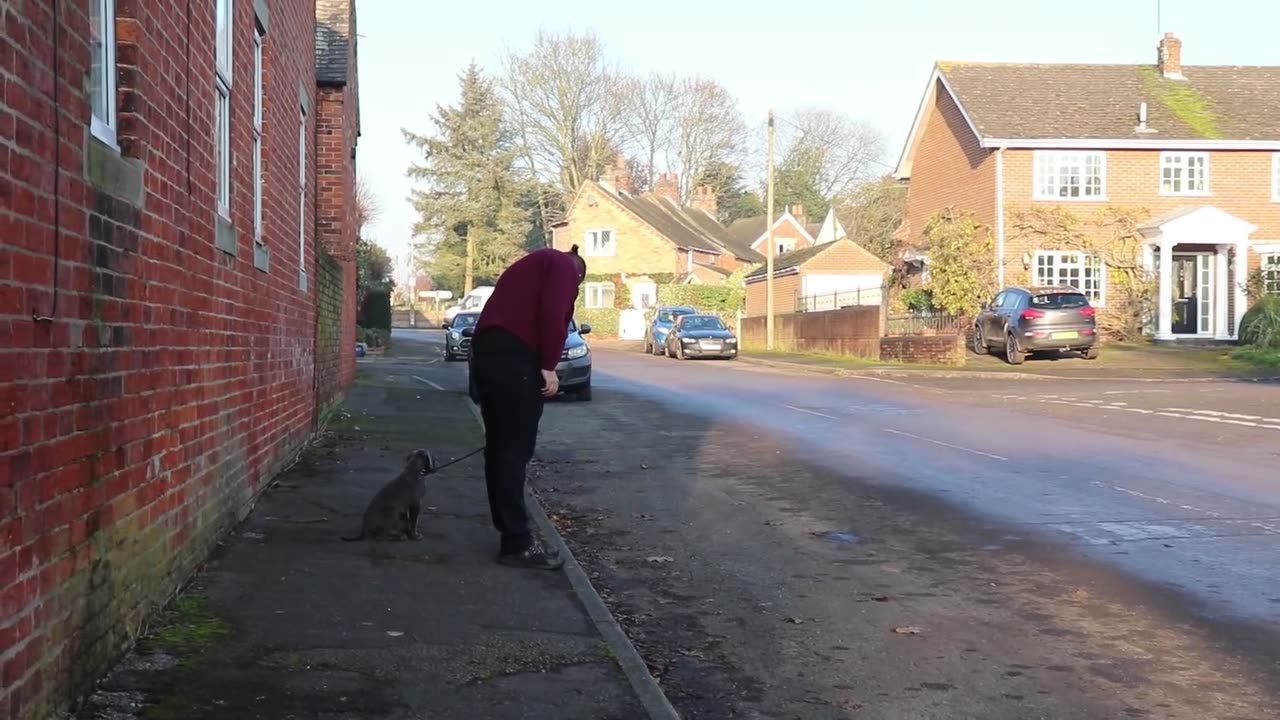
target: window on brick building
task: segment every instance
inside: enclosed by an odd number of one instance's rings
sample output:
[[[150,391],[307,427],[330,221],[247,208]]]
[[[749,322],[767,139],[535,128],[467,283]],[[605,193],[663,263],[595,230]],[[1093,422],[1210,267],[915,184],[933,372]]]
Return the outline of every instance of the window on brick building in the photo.
[[[1209,165],[1208,153],[1166,152],[1161,154],[1161,195],[1207,195],[1209,191],[1208,179]]]
[[[1067,285],[1075,288],[1087,296],[1093,305],[1101,307],[1105,305],[1105,265],[1098,256],[1072,251],[1036,251],[1033,263],[1033,279],[1035,284],[1044,286],[1059,285]]]
[[[1035,175],[1034,200],[1104,200],[1106,193],[1106,153],[1094,151],[1036,151],[1034,155]]]
[[[263,244],[263,176],[262,157],[263,123],[263,46],[264,38],[260,30],[255,29],[253,49],[254,53],[254,86],[253,143],[253,178],[254,200],[254,238],[257,243]]]
[[[1280,295],[1280,253],[1270,253],[1261,256],[1261,273],[1262,289],[1264,293],[1269,294]]]
[[[781,255],[793,251],[795,248],[796,241],[793,239],[776,240],[777,249],[776,247],[776,255]]]
[[[300,108],[299,115],[298,140],[298,231],[299,267],[300,287],[306,289],[306,249],[305,228],[307,161],[307,114],[305,108]]]
[[[614,231],[610,229],[588,230],[584,239],[584,255],[591,256],[613,256],[616,251],[614,236]]]
[[[116,99],[115,0],[90,0],[89,6],[90,20],[90,81],[91,131],[96,137],[112,146],[116,146]]]
[[[217,211],[225,218],[230,219],[230,186],[231,144],[230,139],[232,67],[232,0],[216,0],[216,67],[215,74],[216,96],[216,123]]]
[[[587,283],[584,288],[585,298],[585,306],[590,309],[609,308],[613,308],[615,301],[615,285],[611,282],[595,282],[593,283]]]

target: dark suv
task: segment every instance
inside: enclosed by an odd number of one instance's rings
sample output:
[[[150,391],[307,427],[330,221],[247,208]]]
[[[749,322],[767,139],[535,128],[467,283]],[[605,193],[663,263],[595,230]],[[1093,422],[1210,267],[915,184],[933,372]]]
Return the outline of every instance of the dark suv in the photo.
[[[994,345],[1002,348],[1008,363],[1021,364],[1030,353],[1056,351],[1079,352],[1086,359],[1096,359],[1099,353],[1095,309],[1084,294],[1070,286],[1044,286],[1040,287],[1011,287],[1003,290],[979,312],[975,321],[973,347],[974,353],[987,354]]]

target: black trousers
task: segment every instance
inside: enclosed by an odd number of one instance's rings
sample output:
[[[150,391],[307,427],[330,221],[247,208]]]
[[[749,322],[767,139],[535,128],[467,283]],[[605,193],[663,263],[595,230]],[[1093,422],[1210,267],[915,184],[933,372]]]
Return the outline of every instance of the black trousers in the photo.
[[[499,328],[491,328],[473,338],[471,364],[485,427],[485,476],[493,525],[501,535],[501,553],[518,553],[529,547],[532,541],[525,501],[526,468],[534,453],[539,423],[543,412],[542,381],[535,352],[513,335]]]

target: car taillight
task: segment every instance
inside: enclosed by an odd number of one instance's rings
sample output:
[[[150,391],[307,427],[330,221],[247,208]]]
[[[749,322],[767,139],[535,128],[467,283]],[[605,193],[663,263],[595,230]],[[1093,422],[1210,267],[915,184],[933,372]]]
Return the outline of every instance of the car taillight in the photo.
[[[1082,316],[1087,317],[1094,317],[1096,314],[1096,310],[1091,306],[1086,306],[1081,308],[1079,312]]]
[[[1034,308],[1029,308],[1022,311],[1021,315],[1021,319],[1026,320],[1030,320],[1041,319],[1045,317],[1045,312]]]

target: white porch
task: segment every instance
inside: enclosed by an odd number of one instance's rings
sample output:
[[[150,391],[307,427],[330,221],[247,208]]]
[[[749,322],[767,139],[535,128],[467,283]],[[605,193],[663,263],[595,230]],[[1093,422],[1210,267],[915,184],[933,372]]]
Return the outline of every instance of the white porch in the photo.
[[[1156,341],[1232,341],[1238,338],[1240,321],[1246,308],[1246,281],[1248,252],[1256,226],[1211,205],[1185,209],[1150,221],[1139,228],[1144,240],[1144,266],[1158,278],[1154,336]]]

